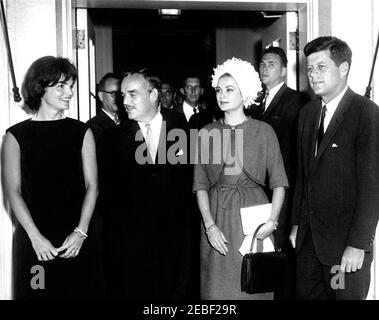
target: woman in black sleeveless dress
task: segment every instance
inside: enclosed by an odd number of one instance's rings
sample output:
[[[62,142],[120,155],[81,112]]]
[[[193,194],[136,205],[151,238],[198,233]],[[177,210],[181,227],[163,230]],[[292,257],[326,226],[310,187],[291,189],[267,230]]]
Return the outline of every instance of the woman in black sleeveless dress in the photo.
[[[15,299],[57,299],[88,298],[90,286],[87,243],[84,243],[96,201],[98,191],[97,182],[97,170],[94,139],[91,130],[82,122],[64,117],[63,113],[69,106],[69,102],[73,95],[72,89],[77,76],[75,67],[66,59],[47,56],[36,60],[29,69],[25,77],[22,90],[26,105],[35,112],[33,118],[19,123],[9,128],[5,137],[3,163],[5,188],[10,206],[18,221],[15,227],[13,246],[14,294]]]

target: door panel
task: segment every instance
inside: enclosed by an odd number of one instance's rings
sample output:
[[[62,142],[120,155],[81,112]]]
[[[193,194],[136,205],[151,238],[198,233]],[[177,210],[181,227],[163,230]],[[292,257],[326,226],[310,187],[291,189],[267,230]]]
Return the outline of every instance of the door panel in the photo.
[[[77,9],[76,12],[77,31],[76,29],[77,39],[76,47],[77,53],[78,77],[78,112],[79,120],[85,122],[96,114],[96,81],[95,58],[95,34],[93,25],[88,14],[87,9]]]
[[[287,70],[287,75],[286,84],[293,89],[298,90],[299,86],[297,81],[298,77],[298,16],[296,12],[287,12],[280,18],[267,28],[264,30],[262,38],[262,47],[265,48],[271,46],[281,47],[286,53],[288,61]]]

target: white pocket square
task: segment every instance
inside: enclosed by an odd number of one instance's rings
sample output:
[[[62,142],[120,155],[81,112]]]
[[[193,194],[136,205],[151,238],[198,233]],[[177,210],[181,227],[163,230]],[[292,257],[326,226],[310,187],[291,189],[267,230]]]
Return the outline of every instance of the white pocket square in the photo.
[[[337,148],[339,146],[337,144],[333,143],[332,148]]]
[[[180,149],[176,154],[176,156],[179,156],[184,154],[182,149]]]

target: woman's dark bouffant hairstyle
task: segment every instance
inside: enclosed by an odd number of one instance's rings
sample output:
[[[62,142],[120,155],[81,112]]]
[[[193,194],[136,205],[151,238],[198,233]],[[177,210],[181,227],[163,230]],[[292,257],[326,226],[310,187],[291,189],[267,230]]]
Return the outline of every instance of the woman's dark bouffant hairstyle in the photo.
[[[41,104],[41,99],[45,93],[45,89],[55,85],[61,81],[65,82],[71,79],[75,82],[77,78],[77,71],[75,66],[66,58],[50,56],[44,56],[33,62],[26,74],[22,86],[22,93],[26,105],[32,110],[38,110]]]

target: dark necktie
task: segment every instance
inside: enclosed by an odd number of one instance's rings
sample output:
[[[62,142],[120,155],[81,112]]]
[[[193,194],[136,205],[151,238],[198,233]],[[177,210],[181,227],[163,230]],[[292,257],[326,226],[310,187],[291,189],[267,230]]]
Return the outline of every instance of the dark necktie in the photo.
[[[265,111],[267,98],[269,94],[269,92],[270,91],[266,90],[265,94],[260,105],[259,104],[257,115],[257,119],[260,120],[263,118],[263,115]]]
[[[116,125],[120,123],[120,122],[119,118],[117,114],[115,114],[114,119],[114,121]]]
[[[316,151],[317,149],[316,155],[318,151],[318,150],[323,138],[324,134],[324,122],[326,111],[326,105],[323,105],[322,108],[321,113],[320,122],[318,130],[317,139],[317,144]]]
[[[263,102],[263,113],[265,112],[267,108],[266,108],[268,96],[269,96],[269,90],[267,90],[265,94],[265,96]]]
[[[196,108],[193,108],[193,113],[195,114],[199,112],[199,111],[198,107],[194,107]]]

